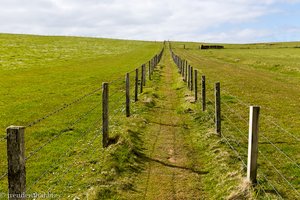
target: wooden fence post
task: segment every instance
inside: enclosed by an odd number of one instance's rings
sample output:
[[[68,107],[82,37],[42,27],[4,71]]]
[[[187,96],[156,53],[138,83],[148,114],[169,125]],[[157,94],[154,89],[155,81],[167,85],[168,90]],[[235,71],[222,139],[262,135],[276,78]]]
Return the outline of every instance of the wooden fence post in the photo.
[[[6,129],[7,135],[7,148],[8,170],[8,188],[10,196],[9,197],[10,200],[15,199],[26,199],[26,180],[25,157],[25,142],[24,137],[25,131],[25,127],[19,126],[11,126]],[[14,195],[18,195],[22,198],[15,198]]]
[[[126,117],[130,117],[130,77],[128,72],[126,75],[125,81],[126,85]]]
[[[188,65],[186,65],[185,68],[185,73],[184,80],[186,83],[187,79],[188,69]]]
[[[183,69],[183,60],[181,60],[180,71],[180,75],[182,73]]]
[[[109,84],[106,82],[105,81],[102,85],[102,131],[103,135],[102,142],[103,148],[105,148],[108,146],[109,132],[108,126],[109,126],[109,115],[108,111],[109,99]]]
[[[183,79],[184,76],[185,70],[185,60],[183,60],[182,71],[181,75]]]
[[[193,81],[194,83],[193,74],[193,67],[191,67],[191,75],[190,86],[190,90],[193,91]]]
[[[154,70],[155,68],[154,58],[152,61],[152,66]]]
[[[248,147],[248,153],[247,172],[247,180],[252,182],[254,184],[258,183],[257,182],[256,178],[257,176],[257,167],[258,147],[258,143],[259,117],[260,107],[258,106],[250,106],[249,126],[249,130]]]
[[[146,66],[144,63],[142,67],[143,69],[143,86],[146,86]]]
[[[188,84],[188,88],[190,88],[190,73],[191,69],[190,71],[191,67],[189,64],[188,69],[188,77],[187,75],[188,79],[187,80]]]
[[[182,74],[181,75],[184,81],[185,71],[185,62],[184,62],[182,70]]]
[[[199,100],[198,99],[198,72],[195,68],[194,73],[194,83],[195,87],[194,85],[195,89],[195,101]]]
[[[215,124],[216,132],[220,137],[221,133],[221,106],[220,89],[220,83],[218,82],[216,83],[215,84]]]
[[[141,71],[141,75],[140,88],[140,93],[144,92],[143,91],[143,84],[144,74],[143,70],[144,71],[143,65],[142,64]]]
[[[149,72],[149,80],[151,80],[151,73],[152,73],[150,61],[148,62],[148,66],[149,70],[148,68]]]
[[[134,71],[136,72],[135,75],[135,102],[138,101],[138,84],[139,80],[138,73],[138,68]]]
[[[205,111],[206,109],[206,82],[205,77],[206,76],[202,75],[202,111]]]

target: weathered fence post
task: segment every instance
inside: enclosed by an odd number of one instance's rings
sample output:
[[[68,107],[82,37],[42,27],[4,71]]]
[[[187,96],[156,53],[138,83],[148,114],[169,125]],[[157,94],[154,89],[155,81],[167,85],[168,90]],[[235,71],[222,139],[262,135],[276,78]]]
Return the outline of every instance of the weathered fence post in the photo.
[[[152,72],[151,67],[150,61],[148,62],[148,66],[149,70],[148,68],[149,72],[149,80],[151,80],[151,72],[152,74],[151,70]]]
[[[138,101],[138,84],[139,80],[138,73],[138,68],[134,71],[136,72],[135,75],[135,102]]]
[[[256,179],[257,175],[257,167],[258,147],[258,139],[259,121],[259,117],[260,107],[256,106],[250,106],[249,126],[249,130],[248,149],[248,153],[247,172],[247,180],[252,182],[254,185],[257,181]]]
[[[130,117],[130,77],[128,72],[126,75],[125,81],[126,83],[126,117]]]
[[[6,129],[7,135],[7,148],[8,170],[8,180],[9,198],[10,200],[15,199],[26,199],[26,180],[25,157],[25,142],[24,137],[25,131],[25,127],[19,126],[11,126]],[[14,195],[18,195],[22,198],[15,198]]]
[[[181,75],[184,81],[185,68],[185,61],[183,64],[182,70],[182,74]]]
[[[194,83],[195,87],[194,85],[195,89],[195,101],[199,100],[198,99],[198,72],[195,68],[194,73]]]
[[[206,82],[205,77],[206,76],[202,75],[202,111],[205,111],[206,109]]]
[[[182,74],[183,68],[183,60],[181,60],[180,73],[181,74]]]
[[[144,63],[142,67],[143,69],[143,86],[146,86],[146,66]]]
[[[220,87],[220,83],[218,82],[216,83],[215,84],[215,124],[216,132],[220,137],[221,133],[221,104]]]
[[[191,67],[191,73],[190,86],[190,90],[193,91],[193,81],[194,83],[193,74],[193,67]]]
[[[109,99],[109,84],[106,82],[105,81],[102,85],[102,131],[103,135],[102,142],[103,148],[106,148],[108,145],[109,131],[108,127],[109,125],[109,115],[108,111]]]
[[[188,79],[187,80],[188,84],[188,88],[190,88],[190,76],[191,72],[190,74],[191,69],[190,71],[191,67],[189,64],[188,69],[188,77],[187,75]]]
[[[186,63],[185,70],[184,80],[186,83],[187,79],[188,69],[188,65]]]
[[[143,91],[143,85],[144,73],[144,69],[142,64],[141,71],[141,75],[140,88],[140,93],[144,92]]]

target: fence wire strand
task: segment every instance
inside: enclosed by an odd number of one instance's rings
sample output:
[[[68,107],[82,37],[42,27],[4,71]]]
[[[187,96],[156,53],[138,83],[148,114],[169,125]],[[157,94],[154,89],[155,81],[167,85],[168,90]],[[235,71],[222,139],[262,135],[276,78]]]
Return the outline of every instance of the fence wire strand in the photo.
[[[102,89],[102,87],[96,89],[91,92],[84,95],[79,98],[75,99],[75,100],[68,104],[66,104],[63,106],[57,109],[38,119],[33,121],[26,126],[27,127],[31,127],[37,124],[54,115],[61,112],[62,111],[71,106],[77,103],[82,101],[84,99],[94,94]]]
[[[51,138],[46,142],[42,145],[36,149],[30,152],[28,156],[24,159],[26,160],[30,160],[29,159],[40,151],[49,144],[56,139],[66,132],[65,130],[69,130],[70,129],[75,125],[77,124],[86,117],[92,113],[96,108],[100,106],[100,104],[98,104],[95,106],[87,112],[82,115],[68,126],[67,128],[61,131],[56,135]]]
[[[260,150],[258,150],[261,155],[262,155],[265,160],[266,161],[271,165],[278,175],[282,176],[281,177],[290,187],[291,188],[295,191],[299,198],[300,196],[300,194],[297,190],[287,179],[274,165]]]
[[[300,166],[297,164],[295,160],[294,160],[284,152],[272,142],[262,133],[261,132],[261,136],[265,139],[266,139],[268,143],[272,145],[277,151],[283,155],[290,161],[291,161],[292,164],[296,165],[299,170],[300,168]]]

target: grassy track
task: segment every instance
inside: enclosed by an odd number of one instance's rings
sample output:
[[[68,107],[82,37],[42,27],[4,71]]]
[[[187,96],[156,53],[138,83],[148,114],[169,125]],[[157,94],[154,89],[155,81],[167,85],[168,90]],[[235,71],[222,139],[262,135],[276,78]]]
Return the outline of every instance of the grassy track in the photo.
[[[184,59],[187,59],[191,65],[199,69],[201,74],[205,74],[208,80],[209,98],[213,104],[213,84],[217,81],[221,81],[223,124],[223,134],[229,138],[234,148],[237,149],[244,162],[246,161],[247,149],[247,126],[249,105],[261,105],[259,156],[259,172],[260,182],[265,190],[270,191],[284,198],[299,198],[300,189],[299,185],[300,167],[299,165],[300,161],[300,128],[299,109],[300,89],[300,56],[300,49],[295,47],[299,46],[299,43],[260,44],[256,45],[225,45],[225,49],[221,50],[200,50],[196,48],[196,44],[190,44],[186,45],[188,49],[183,49],[180,44],[173,43],[174,51]]]
[[[176,69],[171,63],[170,57],[167,51],[157,72],[159,75],[145,93],[144,101],[151,105],[147,113],[141,114],[147,122],[147,129],[142,132],[142,138],[145,150],[142,159],[144,163],[144,170],[137,178],[134,188],[130,192],[120,195],[125,199],[195,199],[204,198],[204,194],[201,191],[201,176],[208,173],[203,171],[197,160],[192,160],[187,156],[193,154],[193,150],[188,147],[185,143],[190,131],[187,126],[190,121],[185,114],[180,112],[180,101],[183,97],[179,94],[176,88],[177,86],[178,75],[176,73]],[[192,141],[187,141],[187,144],[191,144]]]
[[[161,43],[73,37],[54,37],[23,35],[14,35],[0,34],[0,71],[1,77],[0,86],[0,126],[1,130],[0,147],[0,178],[5,172],[7,167],[6,156],[5,128],[10,124],[27,126],[31,122],[50,113],[57,108],[65,107],[65,108],[44,120],[26,129],[26,157],[29,157],[26,164],[27,170],[27,184],[28,192],[53,192],[64,195],[65,199],[68,195],[80,193],[90,187],[92,183],[93,173],[86,175],[86,171],[99,172],[94,166],[110,154],[101,152],[100,120],[101,116],[101,82],[117,80],[111,86],[110,100],[115,103],[109,108],[117,114],[113,116],[124,116],[120,107],[123,99],[124,73],[132,70],[146,62],[162,48]],[[0,193],[7,192],[7,178],[0,179]],[[112,162],[108,162],[103,165],[97,165],[98,169],[109,166]],[[118,125],[112,124],[112,132],[118,132]],[[79,98],[86,94],[90,94],[83,98]],[[85,175],[85,178],[79,178]]]

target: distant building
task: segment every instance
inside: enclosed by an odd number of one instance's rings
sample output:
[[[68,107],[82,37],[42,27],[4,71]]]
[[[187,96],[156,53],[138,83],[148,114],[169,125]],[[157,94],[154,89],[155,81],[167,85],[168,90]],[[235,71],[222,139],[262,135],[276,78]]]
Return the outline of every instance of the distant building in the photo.
[[[218,45],[201,45],[201,48],[199,49],[224,49],[224,46]]]

